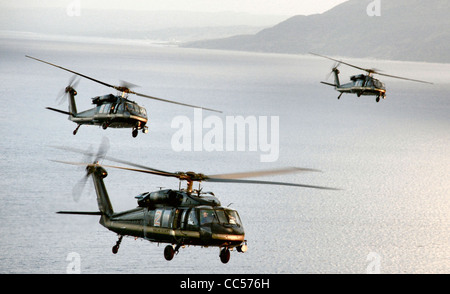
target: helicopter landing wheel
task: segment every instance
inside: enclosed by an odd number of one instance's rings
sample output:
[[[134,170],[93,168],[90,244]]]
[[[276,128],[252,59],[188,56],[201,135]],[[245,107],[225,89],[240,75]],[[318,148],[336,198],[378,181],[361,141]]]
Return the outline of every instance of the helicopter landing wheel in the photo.
[[[164,250],[164,256],[167,261],[169,261],[173,259],[175,251],[172,245],[167,245]]]
[[[228,263],[228,262],[230,258],[230,252],[228,248],[223,248],[220,253],[220,258],[221,262],[225,264]]]
[[[132,134],[133,138],[137,137],[138,133],[138,129],[136,127],[134,130],[133,128]]]
[[[110,125],[106,122],[105,121],[102,125],[102,127],[105,131],[108,127]]]
[[[376,100],[377,104],[380,100],[380,96],[377,96]]]

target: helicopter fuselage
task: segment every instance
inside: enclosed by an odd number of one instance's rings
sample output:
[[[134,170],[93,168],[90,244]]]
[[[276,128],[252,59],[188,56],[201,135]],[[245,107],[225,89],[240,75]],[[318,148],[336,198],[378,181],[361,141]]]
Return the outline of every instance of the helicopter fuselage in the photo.
[[[127,235],[145,239],[154,242],[187,245],[211,246],[233,248],[241,245],[244,240],[245,236],[242,224],[240,222],[236,211],[228,208],[210,206],[185,207],[161,206],[157,208],[143,208],[139,207],[134,209],[115,214],[109,218],[104,218],[101,224],[110,230],[120,235]]]
[[[69,94],[69,111],[66,112],[51,108],[48,109],[59,112],[64,113],[69,115],[68,119],[78,125],[73,134],[75,135],[81,125],[96,125],[100,126],[104,129],[110,128],[133,128],[132,136],[136,138],[138,130],[142,130],[144,134],[148,132],[148,128],[146,124],[148,121],[146,109],[135,102],[129,100],[121,96],[111,94],[92,98],[92,102],[96,107],[78,113],[75,98],[77,91],[71,87],[67,87],[65,92]]]
[[[98,125],[102,126],[105,129],[109,127],[116,128],[130,128],[137,127],[138,129],[142,129],[148,121],[146,109],[127,99],[110,94],[108,95],[92,98],[93,104],[97,104],[94,108],[78,113],[74,116],[69,116],[69,119],[74,122],[79,124]]]
[[[340,99],[341,95],[345,93],[349,93],[356,94],[359,98],[361,95],[368,96],[376,96],[376,102],[380,102],[380,98],[386,99],[386,90],[384,83],[372,77],[374,74],[399,79],[423,83],[432,84],[432,83],[426,81],[414,79],[393,75],[382,73],[378,69],[370,68],[365,68],[358,66],[339,60],[326,56],[310,52],[310,54],[335,61],[337,63],[333,67],[331,73],[333,73],[335,79],[334,84],[322,81],[321,83],[335,87],[336,90],[340,92],[338,99]],[[367,74],[362,74],[351,76],[351,82],[346,84],[340,85],[339,76],[340,71],[337,69],[341,63],[351,67],[367,72]]]
[[[88,175],[92,175],[100,212],[73,212],[63,211],[58,213],[72,214],[100,215],[100,224],[119,235],[119,240],[113,248],[113,253],[117,253],[121,241],[123,236],[131,236],[137,238],[142,238],[152,242],[172,244],[165,247],[164,254],[166,260],[171,260],[181,246],[191,245],[204,246],[213,246],[221,248],[220,258],[224,263],[228,262],[230,255],[229,249],[235,248],[240,252],[245,252],[247,248],[244,229],[237,210],[226,207],[222,207],[219,200],[211,193],[189,192],[182,190],[173,190],[169,189],[143,193],[135,197],[139,206],[133,209],[116,213],[113,209],[103,180],[108,174],[103,167],[94,164],[87,167]]]
[[[386,89],[384,83],[383,83],[369,74],[367,75],[362,74],[356,75],[350,77],[350,83],[340,84],[339,75],[339,71],[336,67],[332,71],[334,74],[334,84],[329,83],[325,82],[320,82],[327,85],[334,86],[336,91],[340,92],[339,99],[343,93],[356,94],[358,97],[363,96],[376,96],[376,101],[379,102],[380,98],[385,99],[386,95]]]

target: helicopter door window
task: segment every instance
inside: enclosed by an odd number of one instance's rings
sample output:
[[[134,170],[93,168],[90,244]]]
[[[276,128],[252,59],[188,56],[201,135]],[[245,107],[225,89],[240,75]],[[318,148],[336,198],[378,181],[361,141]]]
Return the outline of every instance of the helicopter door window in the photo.
[[[168,209],[164,210],[164,211],[162,215],[161,222],[161,227],[169,228],[168,227],[170,222],[169,222],[172,210],[171,209]]]
[[[100,108],[99,113],[108,114],[111,106],[111,104],[103,104]]]
[[[196,214],[196,209],[195,211],[194,209],[190,211],[188,217],[186,229],[190,230],[197,229],[198,223],[197,217]]]
[[[115,113],[122,113],[124,109],[124,104],[122,103],[120,103],[116,105],[115,109]]]

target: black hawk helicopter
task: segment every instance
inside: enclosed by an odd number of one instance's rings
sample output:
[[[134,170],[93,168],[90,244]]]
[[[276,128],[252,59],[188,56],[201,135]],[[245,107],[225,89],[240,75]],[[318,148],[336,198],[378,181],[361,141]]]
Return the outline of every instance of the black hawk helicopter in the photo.
[[[335,87],[335,90],[341,93],[338,97],[338,99],[345,93],[356,94],[359,98],[361,95],[368,96],[376,96],[376,102],[380,102],[380,98],[386,99],[386,88],[384,83],[379,80],[374,78],[373,74],[411,81],[423,83],[432,84],[432,83],[425,81],[407,78],[381,73],[376,69],[368,69],[357,66],[335,59],[325,56],[314,53],[310,53],[310,54],[325,58],[332,60],[336,62],[331,71],[334,75],[334,84],[322,81],[323,84]],[[339,72],[338,68],[340,64],[344,64],[351,67],[367,72],[367,74],[354,75],[350,77],[351,82],[341,85],[339,78]]]
[[[231,208],[222,206],[218,198],[211,192],[203,192],[202,189],[193,190],[193,182],[238,183],[280,185],[320,189],[337,190],[337,189],[325,187],[290,183],[241,179],[252,177],[299,172],[312,172],[318,170],[305,168],[289,168],[252,172],[214,175],[208,175],[192,172],[168,172],[110,157],[105,155],[101,147],[92,164],[54,160],[52,161],[86,167],[86,176],[76,185],[78,194],[88,178],[92,177],[96,192],[99,212],[59,211],[60,214],[99,215],[101,225],[118,234],[118,242],[111,248],[114,255],[118,252],[123,236],[131,236],[137,238],[142,238],[152,242],[163,243],[169,243],[164,250],[164,256],[167,261],[171,260],[181,247],[190,246],[219,247],[221,261],[226,264],[230,258],[230,250],[235,249],[243,254],[247,249],[247,242],[242,222],[237,211]],[[136,196],[138,207],[123,212],[115,212],[109,198],[104,179],[108,174],[105,168],[112,168],[144,173],[160,176],[177,178],[181,181],[186,181],[188,186],[184,189],[167,189],[143,193]],[[67,150],[84,154],[92,158],[95,154],[74,148],[60,147],[55,147],[60,149]],[[99,159],[104,159],[127,165],[131,167],[99,164]]]
[[[130,90],[134,85],[130,83],[124,82],[119,86],[112,85],[52,63],[26,55],[26,57],[56,67],[85,78],[105,86],[116,89],[120,95],[109,94],[92,98],[92,104],[97,105],[93,108],[78,113],[75,98],[77,92],[74,88],[77,84],[73,77],[64,91],[68,95],[69,101],[69,110],[65,111],[49,107],[47,109],[64,114],[69,115],[69,119],[78,125],[72,134],[75,135],[81,125],[95,125],[100,126],[104,129],[110,128],[132,128],[132,136],[137,137],[139,129],[144,133],[148,133],[148,128],[146,125],[148,121],[146,109],[135,102],[128,100],[128,94],[133,94],[143,97],[170,103],[212,111],[221,113],[221,111],[178,102],[155,97],[143,94]]]

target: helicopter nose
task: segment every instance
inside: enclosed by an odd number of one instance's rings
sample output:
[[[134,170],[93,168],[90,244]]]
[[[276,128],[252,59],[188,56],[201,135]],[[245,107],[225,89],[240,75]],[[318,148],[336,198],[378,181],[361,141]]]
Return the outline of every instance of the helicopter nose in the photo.
[[[212,238],[215,239],[224,241],[235,242],[240,242],[244,241],[245,237],[245,234],[243,228],[238,226],[221,226],[213,229],[213,231]]]

